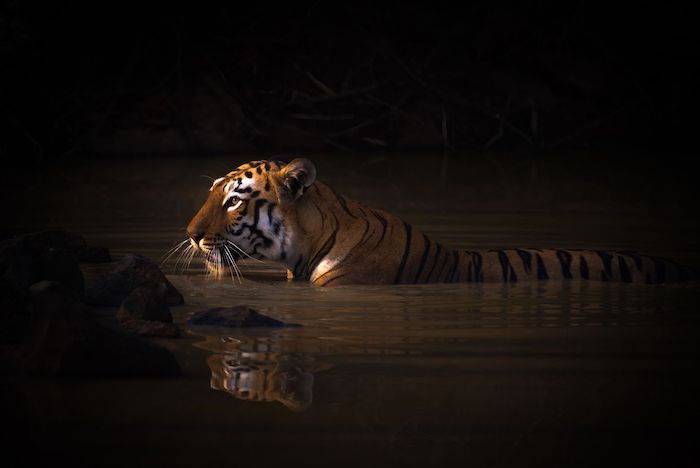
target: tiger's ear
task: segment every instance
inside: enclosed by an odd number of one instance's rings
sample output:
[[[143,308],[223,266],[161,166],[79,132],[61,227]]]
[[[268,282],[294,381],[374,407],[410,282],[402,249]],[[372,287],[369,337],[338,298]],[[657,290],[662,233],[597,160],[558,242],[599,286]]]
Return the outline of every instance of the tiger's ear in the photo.
[[[289,163],[284,167],[280,171],[282,178],[282,182],[288,193],[291,199],[298,199],[304,193],[305,189],[312,185],[316,178],[316,169],[313,163],[309,160],[305,158],[296,158]]]

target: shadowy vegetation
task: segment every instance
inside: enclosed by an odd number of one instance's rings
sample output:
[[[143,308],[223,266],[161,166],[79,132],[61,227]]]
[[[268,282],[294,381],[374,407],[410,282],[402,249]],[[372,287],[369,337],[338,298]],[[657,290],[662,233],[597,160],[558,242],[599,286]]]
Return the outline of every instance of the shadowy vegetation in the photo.
[[[84,7],[6,2],[0,9],[0,51],[3,67],[0,153],[32,163],[78,151],[113,153],[185,151],[193,154],[222,151],[437,149],[519,150],[531,155],[543,150],[595,147],[685,149],[692,139],[684,103],[690,86],[690,12],[679,11],[662,13],[640,6],[599,9],[584,2],[548,5],[544,3],[504,6],[484,1],[450,9],[437,6],[326,4],[255,5],[189,9],[133,9],[115,1]]]

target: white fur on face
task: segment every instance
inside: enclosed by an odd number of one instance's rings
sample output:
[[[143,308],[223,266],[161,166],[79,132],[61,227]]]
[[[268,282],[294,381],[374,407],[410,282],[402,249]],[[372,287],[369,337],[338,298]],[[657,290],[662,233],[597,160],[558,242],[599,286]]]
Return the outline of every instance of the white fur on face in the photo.
[[[227,207],[227,212],[230,213],[236,210],[243,202],[242,200],[239,200],[235,205],[228,208]]]
[[[215,186],[223,180],[225,179],[225,177],[221,177],[217,179],[212,183],[212,185],[209,190],[211,192]]]

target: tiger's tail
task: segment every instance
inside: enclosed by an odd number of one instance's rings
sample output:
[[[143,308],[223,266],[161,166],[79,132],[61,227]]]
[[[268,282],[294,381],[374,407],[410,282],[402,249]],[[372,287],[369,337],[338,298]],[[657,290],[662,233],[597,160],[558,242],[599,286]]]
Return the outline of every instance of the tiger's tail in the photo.
[[[467,268],[470,279],[475,282],[492,281],[511,283],[526,280],[571,279],[652,284],[682,282],[700,279],[700,274],[697,269],[662,258],[644,255],[628,251],[614,251],[571,249],[530,249],[504,249],[475,252],[467,252],[469,258]]]

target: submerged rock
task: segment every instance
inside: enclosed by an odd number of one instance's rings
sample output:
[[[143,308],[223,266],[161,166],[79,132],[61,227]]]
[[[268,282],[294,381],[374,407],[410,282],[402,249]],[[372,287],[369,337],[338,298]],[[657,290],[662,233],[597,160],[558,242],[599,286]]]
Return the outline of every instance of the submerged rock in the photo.
[[[160,286],[155,288],[139,287],[131,291],[121,304],[116,316],[120,322],[124,322],[136,320],[147,321],[168,322],[172,322],[172,315],[164,299],[164,294]]]
[[[160,270],[156,264],[141,255],[129,254],[119,261],[111,272],[99,277],[86,293],[86,302],[93,305],[112,306],[120,306],[130,293],[138,287],[150,288],[160,292],[163,302],[169,306],[180,305],[184,303],[183,297]]]
[[[131,320],[120,324],[126,330],[137,335],[153,337],[180,337],[180,330],[175,324],[158,321],[148,320]]]
[[[23,350],[19,368],[24,371],[41,375],[69,377],[167,377],[180,375],[181,371],[173,355],[166,349],[99,321],[90,308],[75,300],[68,289],[61,283],[44,281],[31,287],[31,306],[33,316],[31,338]]]
[[[289,327],[301,327],[297,324],[288,324],[262,314],[247,306],[240,305],[231,307],[222,307],[207,309],[196,313],[187,320],[188,325],[225,327],[230,328],[243,328],[276,327],[280,328]]]

